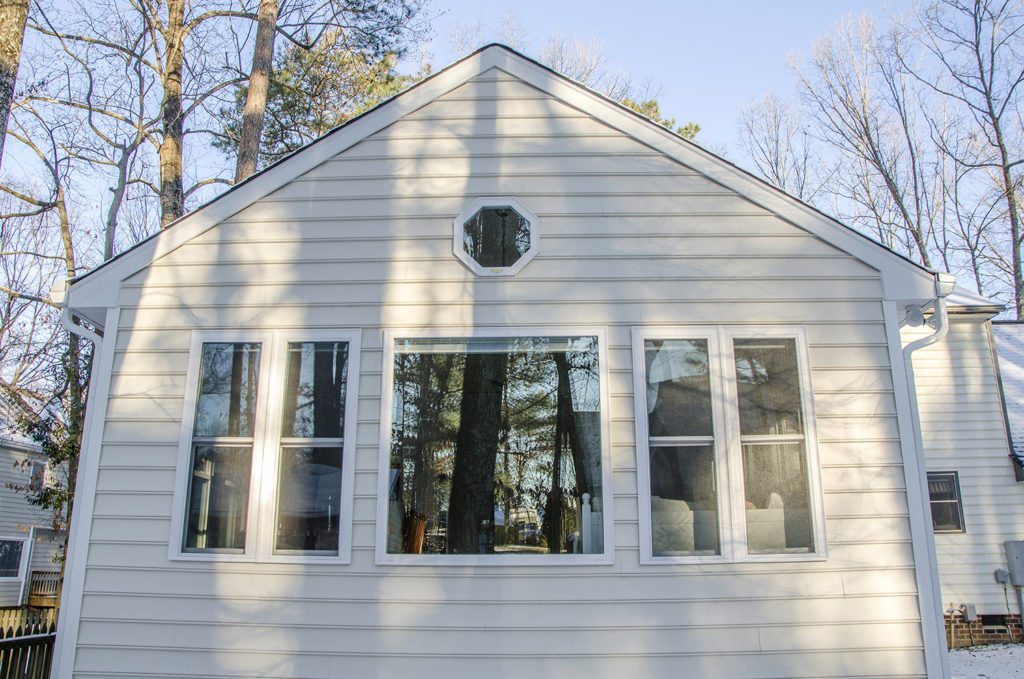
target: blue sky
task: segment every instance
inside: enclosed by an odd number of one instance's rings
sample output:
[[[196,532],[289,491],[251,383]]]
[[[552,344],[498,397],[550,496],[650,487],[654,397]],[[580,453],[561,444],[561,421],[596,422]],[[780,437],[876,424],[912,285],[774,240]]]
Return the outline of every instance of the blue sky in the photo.
[[[737,113],[745,103],[771,92],[788,97],[793,91],[793,79],[786,65],[787,55],[808,49],[816,38],[826,33],[844,15],[867,13],[883,18],[887,13],[907,13],[913,8],[913,0],[735,0],[731,2],[695,1],[659,2],[640,0],[606,5],[592,0],[521,0],[514,2],[499,0],[484,4],[476,0],[431,0],[430,11],[443,14],[434,20],[433,62],[437,68],[454,60],[449,38],[455,24],[474,24],[479,20],[488,28],[497,28],[505,16],[514,15],[526,33],[528,55],[535,56],[541,44],[551,35],[600,40],[611,63],[631,73],[638,81],[649,80],[659,89],[662,112],[681,121],[693,120],[702,126],[698,141],[716,150],[733,150]]]

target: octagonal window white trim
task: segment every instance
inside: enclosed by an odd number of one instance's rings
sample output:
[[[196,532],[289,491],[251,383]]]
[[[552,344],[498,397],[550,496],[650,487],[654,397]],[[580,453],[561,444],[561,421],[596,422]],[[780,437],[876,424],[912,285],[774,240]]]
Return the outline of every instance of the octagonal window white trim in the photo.
[[[479,276],[513,276],[520,272],[536,255],[539,248],[540,225],[538,218],[517,199],[507,197],[482,197],[477,199],[463,210],[453,221],[453,253],[465,266]],[[464,245],[464,224],[482,209],[509,207],[528,221],[530,228],[529,247],[513,265],[505,267],[484,267],[466,252]]]

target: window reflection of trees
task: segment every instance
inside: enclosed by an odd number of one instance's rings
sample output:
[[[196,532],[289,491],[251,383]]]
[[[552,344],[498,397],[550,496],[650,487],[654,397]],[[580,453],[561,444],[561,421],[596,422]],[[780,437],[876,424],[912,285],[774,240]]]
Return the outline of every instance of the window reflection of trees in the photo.
[[[491,340],[401,340],[395,358],[391,469],[395,481],[389,506],[389,551],[411,553],[552,553],[585,551],[581,536],[582,498],[585,493],[595,499],[590,506],[598,511],[601,499],[600,392],[596,338],[531,338]],[[601,551],[600,541],[590,543],[592,551]]]
[[[463,224],[463,245],[466,252],[479,264],[484,267],[508,267],[516,263],[528,250],[531,243],[530,222],[509,206],[483,208]]]

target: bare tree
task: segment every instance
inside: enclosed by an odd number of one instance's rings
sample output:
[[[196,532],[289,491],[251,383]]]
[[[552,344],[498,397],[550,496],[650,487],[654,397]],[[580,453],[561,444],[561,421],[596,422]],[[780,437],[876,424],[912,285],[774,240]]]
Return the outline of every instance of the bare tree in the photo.
[[[814,203],[822,188],[822,174],[824,169],[820,151],[814,149],[814,142],[801,115],[793,106],[774,95],[769,95],[751,103],[741,111],[739,124],[740,142],[759,173],[771,184],[806,202]]]
[[[214,184],[229,184],[230,180],[216,175],[194,179],[187,189],[184,158],[187,136],[206,133],[202,123],[188,130],[185,122],[205,111],[204,106],[221,91],[245,80],[239,65],[239,37],[231,22],[251,24],[255,15],[247,8],[234,6],[228,2],[171,0],[161,3],[123,3],[118,0],[102,0],[88,3],[78,0],[60,11],[39,6],[38,16],[30,17],[29,27],[41,35],[90,52],[91,59],[105,62],[119,56],[145,73],[143,77],[150,82],[143,104],[149,116],[159,121],[158,133],[149,137],[156,141],[160,177],[154,184],[160,204],[160,225],[165,226],[185,213],[187,199],[201,188]]]
[[[629,98],[639,101],[656,98],[657,92],[651,92],[649,84],[641,86],[625,71],[611,65],[600,41],[593,39],[588,41],[562,36],[553,36],[544,43],[539,52],[539,60],[557,72],[575,80],[615,100]]]
[[[927,87],[961,107],[964,125],[979,143],[959,146],[950,136],[940,137],[944,148],[962,167],[990,172],[1003,204],[1008,231],[1009,267],[1017,318],[1024,317],[1024,274],[1021,263],[1022,234],[1020,192],[1020,167],[1024,160],[1024,125],[1021,117],[1022,85],[1024,81],[1024,4],[1015,0],[938,0],[924,7],[919,14],[920,40],[939,69],[940,77],[935,77],[934,70],[910,64],[906,67]]]
[[[852,208],[846,216],[873,231],[887,245],[896,246],[928,267],[932,265],[933,228],[942,209],[942,175],[937,169],[927,122],[922,116],[916,84],[900,66],[906,35],[897,29],[880,37],[872,20],[864,18],[843,20],[832,34],[816,42],[807,62],[794,64],[803,100],[814,117],[819,137],[844,158],[847,171],[832,175],[833,192]]]

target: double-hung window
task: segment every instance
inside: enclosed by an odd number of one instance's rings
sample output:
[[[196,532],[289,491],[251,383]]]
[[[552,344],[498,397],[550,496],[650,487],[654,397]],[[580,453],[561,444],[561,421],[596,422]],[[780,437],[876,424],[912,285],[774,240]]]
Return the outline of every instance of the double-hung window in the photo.
[[[966,532],[963,514],[963,509],[957,472],[927,472],[927,480],[933,527],[933,531],[937,533],[959,533]]]
[[[641,558],[646,562],[683,562],[822,558],[825,549],[823,516],[811,406],[806,343],[801,329],[754,329],[707,327],[635,329],[634,342],[638,482],[640,486]]]
[[[195,335],[192,352],[193,362],[188,376],[175,516],[170,552],[171,558],[347,561],[350,547],[353,443],[346,434],[354,428],[354,405],[359,341],[359,332],[335,331],[260,333],[236,336]]]

